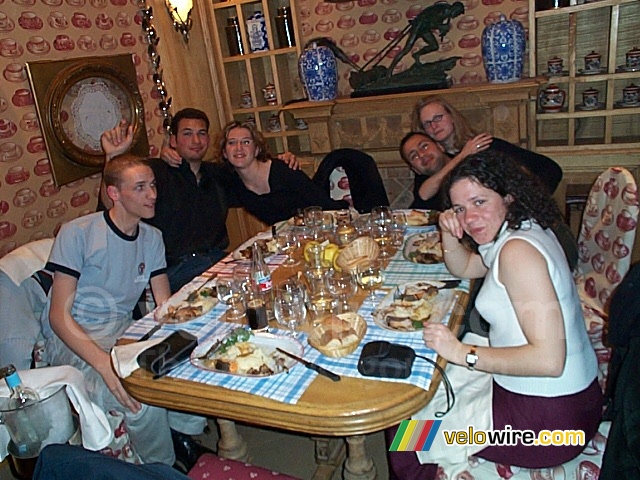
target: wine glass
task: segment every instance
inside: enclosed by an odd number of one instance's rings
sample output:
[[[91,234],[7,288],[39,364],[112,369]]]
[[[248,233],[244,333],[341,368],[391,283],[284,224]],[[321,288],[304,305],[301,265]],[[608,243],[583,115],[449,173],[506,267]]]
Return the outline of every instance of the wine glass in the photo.
[[[403,243],[406,230],[407,226],[407,218],[405,212],[399,211],[393,211],[392,214],[391,222],[389,226],[390,237],[391,241],[391,245],[397,248],[401,247]]]
[[[297,328],[303,323],[305,312],[304,294],[302,289],[289,288],[281,286],[276,289],[274,300],[274,311],[277,322],[281,325],[289,329],[292,337],[296,338],[298,335]]]
[[[323,212],[321,207],[317,206],[309,206],[304,209],[304,214],[305,226],[311,230],[311,234],[314,239],[318,239],[323,220]]]
[[[340,311],[345,312],[349,311],[348,299],[355,292],[356,286],[353,276],[349,271],[341,271],[331,270],[325,277],[325,283],[327,290],[339,300],[339,307]]]
[[[372,208],[370,216],[370,221],[372,225],[383,225],[387,224],[391,222],[391,211],[390,207],[386,206],[378,206]]]
[[[239,262],[233,269],[233,278],[235,282],[239,285],[244,292],[248,292],[251,288],[252,283],[251,270],[251,262]]]
[[[391,240],[390,235],[390,226],[387,224],[376,224],[372,226],[371,231],[372,238],[377,242],[380,248],[380,257],[388,257],[390,254],[388,249]]]
[[[359,286],[364,289],[370,292],[367,298],[372,301],[376,301],[375,293],[375,289],[381,287],[384,281],[384,266],[381,260],[375,259],[366,264],[358,265],[356,273],[356,279]]]
[[[244,317],[245,313],[244,306],[244,300],[242,287],[232,279],[218,279],[216,287],[216,291],[218,299],[220,302],[229,306],[229,308],[226,313],[227,320],[238,320]]]
[[[292,257],[292,252],[300,247],[300,243],[296,234],[296,233],[290,230],[284,230],[277,233],[276,237],[276,241],[279,252],[288,256],[284,263],[285,266],[290,267],[300,264],[300,262]]]

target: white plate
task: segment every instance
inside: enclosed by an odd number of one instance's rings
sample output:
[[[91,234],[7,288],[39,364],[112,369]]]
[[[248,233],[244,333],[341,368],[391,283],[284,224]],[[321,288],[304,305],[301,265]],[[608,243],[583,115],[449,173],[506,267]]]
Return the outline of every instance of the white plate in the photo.
[[[598,70],[587,70],[579,69],[578,72],[579,75],[594,75],[601,74],[606,72],[606,68],[602,67]]]
[[[291,337],[266,333],[257,333],[251,336],[251,338],[247,341],[261,348],[266,355],[270,356],[275,353],[276,357],[284,359],[284,370],[273,374],[259,374],[255,375],[234,373],[219,370],[211,366],[206,365],[203,360],[198,358],[208,352],[215,342],[225,337],[226,333],[211,338],[196,347],[193,351],[190,358],[191,362],[196,368],[231,375],[252,378],[260,378],[277,375],[293,368],[298,362],[291,358],[277,351],[276,348],[279,348],[302,358],[304,352],[304,348],[301,342]]]
[[[618,72],[619,71],[626,72],[635,72],[640,71],[640,66],[636,67],[628,67],[625,65],[621,65],[617,67]]]
[[[640,107],[640,102],[639,102],[632,104],[628,104],[621,101],[617,101],[616,103],[615,101],[615,106],[621,108],[629,108]]]
[[[200,287],[203,283],[200,283],[193,285],[189,283],[183,287],[158,308],[157,315],[161,322],[168,314],[169,308],[172,307],[178,308],[189,305],[186,301],[189,295]],[[214,301],[209,305],[203,309],[202,313],[182,321],[168,320],[164,323],[171,324],[186,323],[198,319],[210,311],[218,304],[218,300],[214,292],[214,295],[210,297]],[[200,290],[205,290],[209,287],[215,287],[216,283],[215,279],[207,282],[207,284]]]
[[[430,227],[437,224],[437,217],[433,218],[433,210],[409,209],[402,209],[397,210],[406,214],[408,223],[406,227],[410,229]]]
[[[430,302],[434,306],[428,321],[431,323],[441,323],[443,319],[453,306],[456,301],[458,293],[456,289],[440,289],[438,293]],[[372,315],[375,324],[384,329],[400,333],[412,334],[423,329],[419,328],[410,331],[393,328],[387,324],[381,311],[393,304],[396,291],[395,289],[385,296],[376,308]],[[405,289],[410,286],[431,285],[438,287],[445,284],[437,281],[420,281],[418,282],[411,282],[398,286],[400,293],[404,293]]]
[[[580,104],[576,105],[576,110],[585,111],[590,111],[602,109],[605,107],[605,103],[599,102],[598,104],[591,107],[587,107],[582,104]]]
[[[232,252],[232,258],[236,260],[252,260],[251,256],[247,257],[242,254],[241,251],[246,250],[253,245],[256,239],[263,240],[272,240],[273,238],[271,231],[266,231],[258,234],[245,242]],[[275,240],[272,244],[273,245],[268,252],[263,252],[263,256],[266,257],[273,255],[277,253]]]
[[[415,260],[415,256],[419,247],[419,242],[426,240],[436,240],[440,243],[440,232],[434,229],[433,231],[412,235],[406,239],[403,251],[403,255],[405,259],[414,263],[429,265],[430,264],[437,264],[443,262],[443,258],[437,259],[437,257],[431,262],[419,262]]]

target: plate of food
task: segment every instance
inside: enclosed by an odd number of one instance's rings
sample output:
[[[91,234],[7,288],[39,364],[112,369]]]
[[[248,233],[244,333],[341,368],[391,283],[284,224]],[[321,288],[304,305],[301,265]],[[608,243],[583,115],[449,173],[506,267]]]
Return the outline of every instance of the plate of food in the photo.
[[[251,260],[253,253],[253,245],[256,241],[262,252],[264,257],[273,255],[277,253],[277,243],[271,232],[262,232],[244,243],[232,253],[232,258],[239,260]]]
[[[158,308],[158,312],[156,316],[161,323],[174,324],[189,322],[202,316],[214,308],[218,302],[216,288],[214,282],[208,282],[203,286],[201,285],[195,286],[188,284],[177,292],[167,301]]]
[[[444,317],[454,304],[458,293],[447,282],[429,281],[421,281],[404,284],[399,286],[382,300],[372,315],[375,324],[387,330],[405,333],[410,333],[422,330],[425,322],[440,323]]]
[[[245,377],[267,377],[287,372],[298,363],[289,357],[277,351],[277,347],[302,358],[304,351],[303,345],[297,340],[291,337],[266,333],[254,333],[244,328],[240,327],[227,334],[211,338],[196,347],[191,356],[191,362],[195,367],[210,371]]]
[[[412,262],[422,264],[435,264],[443,262],[443,253],[439,230],[412,235],[406,239],[403,251],[404,258]]]
[[[437,225],[440,211],[434,210],[427,210],[410,209],[406,210],[402,210],[405,214],[407,221],[407,227],[409,228],[424,227],[433,225]]]

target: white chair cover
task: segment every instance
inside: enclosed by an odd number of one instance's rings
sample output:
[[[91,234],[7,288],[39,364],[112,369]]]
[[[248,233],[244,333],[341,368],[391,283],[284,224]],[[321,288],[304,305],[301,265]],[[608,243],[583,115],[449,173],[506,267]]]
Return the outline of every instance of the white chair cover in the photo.
[[[629,171],[620,167],[613,167],[604,171],[596,180],[589,194],[583,215],[578,241],[579,258],[577,270],[578,274],[577,280],[578,290],[582,301],[589,307],[605,315],[607,310],[607,303],[611,294],[627,272],[631,262],[631,254],[635,238],[638,215],[638,203],[636,182]]]

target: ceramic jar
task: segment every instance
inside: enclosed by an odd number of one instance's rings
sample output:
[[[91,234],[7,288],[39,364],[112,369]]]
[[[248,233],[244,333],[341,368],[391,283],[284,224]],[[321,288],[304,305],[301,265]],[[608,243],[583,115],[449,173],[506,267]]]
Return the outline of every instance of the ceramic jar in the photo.
[[[598,100],[599,90],[592,88],[590,88],[582,92],[583,102],[583,109],[596,109],[599,104],[599,98]]]
[[[482,34],[481,47],[485,69],[488,81],[494,83],[507,83],[516,81],[521,78],[523,69],[526,43],[525,38],[525,31],[523,26],[518,20],[507,20],[504,15],[500,15],[500,20],[485,27]]]
[[[634,47],[634,48],[626,53],[626,69],[636,69],[640,68],[640,50],[638,47]]]
[[[601,55],[595,51],[591,51],[589,54],[584,57],[585,71],[587,73],[601,72]]]
[[[550,85],[539,93],[538,101],[539,107],[544,113],[555,113],[560,111],[563,107],[566,95],[566,92],[553,84]]]
[[[251,93],[248,91],[246,91],[241,94],[241,108],[253,108],[253,102]]]
[[[556,56],[552,58],[547,61],[547,69],[549,75],[562,75],[563,69],[563,59]]]
[[[275,87],[273,84],[269,83],[262,90],[264,99],[267,104],[272,106],[277,104],[277,95]]]
[[[628,87],[623,88],[623,98],[622,103],[625,105],[637,105],[640,101],[640,87],[632,83],[627,86]]]
[[[247,35],[251,52],[260,52],[269,50],[269,43],[267,34],[266,23],[264,16],[261,11],[258,10],[249,16],[246,22],[247,30]]]
[[[301,81],[305,89],[309,101],[326,101],[335,99],[337,97],[338,75],[336,58],[330,48],[318,45],[314,42],[311,42],[299,57],[299,70]]]
[[[269,132],[280,132],[281,130],[281,123],[279,118],[277,114],[273,114],[273,115],[269,117],[268,122],[268,128],[267,128]]]

